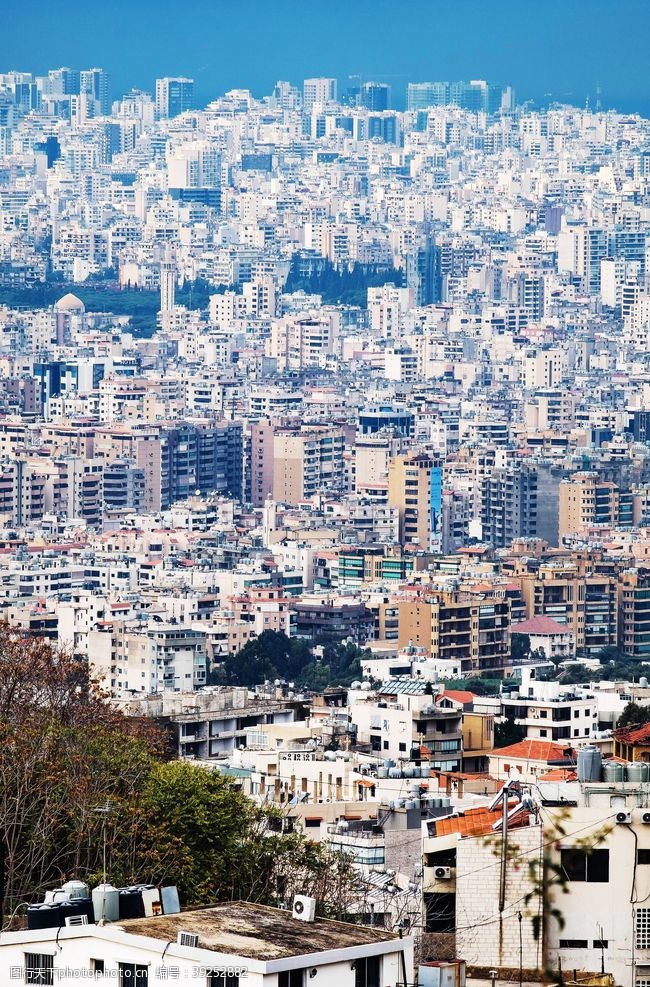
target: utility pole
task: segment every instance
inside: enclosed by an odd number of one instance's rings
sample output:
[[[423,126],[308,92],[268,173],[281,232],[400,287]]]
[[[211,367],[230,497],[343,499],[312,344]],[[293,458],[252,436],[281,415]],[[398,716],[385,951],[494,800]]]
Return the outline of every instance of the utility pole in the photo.
[[[508,811],[508,789],[507,783],[503,785],[502,794],[502,823],[501,828],[502,834],[501,849],[500,872],[499,901],[499,913],[503,912],[505,904],[506,876],[507,854],[507,833]]]

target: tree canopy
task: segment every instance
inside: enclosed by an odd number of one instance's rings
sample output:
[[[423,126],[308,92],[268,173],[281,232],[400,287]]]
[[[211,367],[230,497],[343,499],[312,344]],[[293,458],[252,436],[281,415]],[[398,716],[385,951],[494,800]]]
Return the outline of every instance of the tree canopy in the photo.
[[[629,702],[623,710],[617,722],[617,728],[636,726],[642,726],[650,721],[650,707],[646,706],[642,706],[634,702]]]
[[[317,658],[314,651],[303,639],[289,637],[282,632],[267,630],[247,643],[238,653],[227,657],[217,678],[227,684],[252,687],[268,680],[280,679],[294,682],[297,686],[318,691],[330,685],[348,685],[361,675],[360,657],[365,653],[355,645],[326,641],[322,644],[322,657]]]

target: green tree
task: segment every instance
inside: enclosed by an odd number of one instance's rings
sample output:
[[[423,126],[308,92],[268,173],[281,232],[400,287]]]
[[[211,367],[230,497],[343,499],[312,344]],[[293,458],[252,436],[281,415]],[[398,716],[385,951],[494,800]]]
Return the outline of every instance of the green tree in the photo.
[[[306,666],[313,661],[313,654],[306,642],[299,638],[290,638],[282,632],[267,630],[247,643],[236,655],[229,656],[224,663],[223,670],[225,681],[229,684],[252,687],[269,679],[299,680]]]
[[[650,722],[650,707],[640,705],[634,702],[630,702],[624,708],[617,722],[617,728],[636,726],[640,726]]]
[[[494,734],[494,748],[506,747],[519,742],[525,738],[526,732],[524,727],[515,723],[514,715],[510,712],[507,712],[504,722],[495,723]]]
[[[530,635],[519,633],[513,633],[511,637],[511,654],[513,661],[518,661],[525,660],[530,654],[531,648]]]
[[[0,902],[4,914],[67,877],[85,875],[98,869],[102,858],[102,820],[95,808],[108,803],[116,807],[134,800],[151,767],[152,759],[162,753],[162,738],[149,725],[124,717],[107,703],[89,679],[87,667],[65,653],[55,651],[46,640],[27,639],[5,627],[0,630],[0,847],[4,861],[1,875]]]

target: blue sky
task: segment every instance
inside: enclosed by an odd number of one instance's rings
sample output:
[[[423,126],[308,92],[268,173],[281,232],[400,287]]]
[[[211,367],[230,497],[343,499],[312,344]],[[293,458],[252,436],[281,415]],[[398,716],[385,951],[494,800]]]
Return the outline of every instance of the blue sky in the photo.
[[[65,64],[74,67],[104,66],[112,75],[114,96],[134,86],[151,89],[156,75],[186,74],[195,78],[201,103],[233,87],[249,87],[258,96],[269,92],[277,78],[299,81],[310,75],[331,75],[342,79],[356,73],[391,83],[398,106],[408,81],[482,78],[514,84],[518,99],[541,99],[548,93],[581,104],[588,93],[593,101],[596,84],[600,81],[603,105],[650,114],[650,0],[327,0],[183,0],[109,0],[103,3],[74,0],[15,2],[6,1],[0,29],[0,71],[14,69],[39,71]]]

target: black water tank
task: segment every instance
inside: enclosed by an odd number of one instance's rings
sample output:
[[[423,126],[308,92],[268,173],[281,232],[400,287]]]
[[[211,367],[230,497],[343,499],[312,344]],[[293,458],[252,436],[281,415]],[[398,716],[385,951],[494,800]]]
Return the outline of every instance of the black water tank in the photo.
[[[119,919],[140,918],[145,916],[141,890],[136,887],[119,890]]]
[[[27,926],[29,930],[53,928],[58,928],[62,923],[61,910],[60,905],[41,904],[28,906],[27,913]]]

